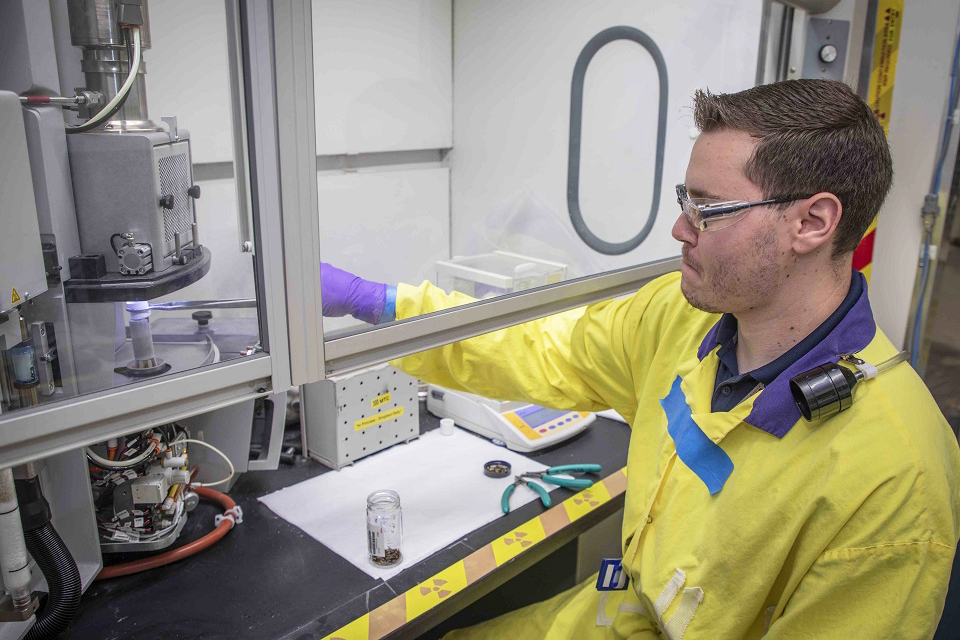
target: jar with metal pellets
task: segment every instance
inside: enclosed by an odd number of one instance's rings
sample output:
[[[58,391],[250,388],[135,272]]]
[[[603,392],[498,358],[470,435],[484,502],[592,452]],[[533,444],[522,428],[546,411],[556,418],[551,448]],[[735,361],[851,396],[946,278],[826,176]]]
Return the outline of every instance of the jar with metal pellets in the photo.
[[[399,495],[395,491],[387,490],[379,490],[370,494],[367,499],[367,527],[369,558],[372,565],[379,567],[387,567],[399,564],[402,560],[401,546],[402,542],[402,514]]]

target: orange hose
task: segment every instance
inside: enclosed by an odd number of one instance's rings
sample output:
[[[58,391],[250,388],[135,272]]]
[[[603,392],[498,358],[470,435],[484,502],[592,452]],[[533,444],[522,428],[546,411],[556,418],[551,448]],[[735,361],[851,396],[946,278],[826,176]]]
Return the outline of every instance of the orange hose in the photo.
[[[184,559],[209,547],[222,538],[235,524],[229,519],[225,519],[211,532],[199,539],[176,549],[145,559],[106,567],[97,575],[96,580],[103,580],[133,574],[175,562]],[[231,509],[237,505],[228,495],[210,488],[202,487],[193,487],[198,496],[218,503],[226,510]]]

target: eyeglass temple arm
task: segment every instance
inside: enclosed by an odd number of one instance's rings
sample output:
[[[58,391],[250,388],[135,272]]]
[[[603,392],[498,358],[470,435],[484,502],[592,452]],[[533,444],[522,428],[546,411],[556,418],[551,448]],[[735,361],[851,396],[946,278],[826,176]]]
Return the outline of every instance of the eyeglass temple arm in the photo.
[[[745,203],[741,203],[733,205],[722,205],[711,208],[708,206],[701,209],[703,212],[709,214],[707,217],[736,212],[745,209],[757,206],[790,202],[812,197],[808,195],[806,196],[791,196],[771,199],[755,202]]]

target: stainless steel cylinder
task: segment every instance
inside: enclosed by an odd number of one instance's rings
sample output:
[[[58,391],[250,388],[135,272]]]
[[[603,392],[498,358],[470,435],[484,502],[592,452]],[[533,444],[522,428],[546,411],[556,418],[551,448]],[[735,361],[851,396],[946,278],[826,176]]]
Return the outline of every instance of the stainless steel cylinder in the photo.
[[[83,49],[82,67],[86,80],[86,88],[101,92],[104,96],[104,104],[116,96],[126,79],[129,69],[126,49]],[[122,108],[111,119],[111,126],[121,127],[128,130],[155,130],[157,125],[148,118],[145,80],[146,64],[141,62],[138,78],[133,85]]]
[[[131,319],[129,324],[131,340],[136,364],[137,368],[148,368],[156,366],[157,362],[149,319]]]
[[[82,67],[86,81],[87,89],[98,91],[104,95],[104,104],[115,97],[129,74],[128,56],[132,51],[132,43],[128,43],[128,30],[119,28],[114,0],[67,0],[72,44],[83,50]],[[123,107],[111,117],[105,130],[155,130],[159,127],[148,118],[145,82],[146,66],[142,61],[138,76],[128,95]],[[147,0],[142,0],[142,9],[144,24],[140,27],[141,50],[150,49],[150,32]]]
[[[116,11],[115,0],[68,0],[68,11],[72,45],[82,48],[125,48],[126,42],[116,20]],[[141,42],[143,48],[150,48],[150,35],[147,0],[143,0],[142,5],[144,24],[141,28]]]

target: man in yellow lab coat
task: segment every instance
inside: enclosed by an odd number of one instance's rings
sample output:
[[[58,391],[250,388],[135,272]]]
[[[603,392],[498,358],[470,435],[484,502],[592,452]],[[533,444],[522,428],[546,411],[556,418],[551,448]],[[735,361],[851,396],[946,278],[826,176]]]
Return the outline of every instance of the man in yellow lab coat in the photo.
[[[867,106],[843,83],[801,80],[765,85],[727,96],[697,92],[694,113],[700,135],[693,148],[684,183],[676,188],[681,211],[672,230],[683,254],[680,272],[657,279],[629,298],[607,301],[399,359],[396,365],[423,380],[487,396],[524,400],[561,409],[618,410],[632,426],[622,543],[626,590],[597,592],[595,578],[554,598],[449,636],[453,638],[625,638],[687,640],[726,638],[930,638],[941,614],[960,527],[960,453],[953,434],[918,375],[904,363],[860,384],[852,407],[830,417],[804,421],[789,391],[789,379],[848,353],[875,365],[898,353],[874,322],[863,276],[852,270],[853,251],[886,197],[892,177],[890,154],[882,129]],[[368,282],[326,265],[322,274],[325,315],[351,314],[371,322],[407,318],[471,301],[465,296],[445,293],[429,283],[394,287]]]

